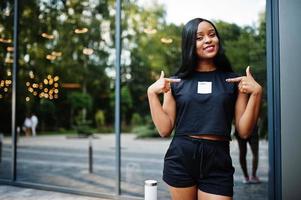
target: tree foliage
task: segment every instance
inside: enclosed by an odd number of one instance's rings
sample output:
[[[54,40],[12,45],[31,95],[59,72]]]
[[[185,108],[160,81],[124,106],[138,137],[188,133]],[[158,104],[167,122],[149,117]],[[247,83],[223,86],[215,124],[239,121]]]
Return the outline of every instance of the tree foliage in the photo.
[[[74,109],[87,108],[87,120],[91,120],[96,126],[95,115],[99,109],[105,117],[101,117],[102,125],[104,118],[106,126],[114,124],[114,96],[115,72],[114,68],[115,54],[114,48],[115,44],[115,0],[104,0],[86,1],[76,0],[62,1],[38,0],[36,1],[21,1],[19,62],[17,103],[18,107],[18,125],[22,124],[26,112],[37,111],[37,115],[43,119],[47,109],[52,109],[51,114],[55,120],[55,128],[70,128],[70,122],[75,113]],[[145,7],[139,6],[136,0],[129,0],[122,3],[122,44],[121,75],[122,79],[121,88],[121,108],[124,125],[130,125],[134,114],[139,121],[145,121],[149,116],[149,110],[146,93],[147,87],[158,78],[160,71],[164,70],[166,76],[172,76],[181,64],[181,26],[166,22],[166,10],[164,6],[158,3]],[[264,14],[262,14],[258,26],[247,26],[243,27],[222,21],[215,21],[227,54],[236,72],[244,75],[246,66],[250,65],[255,77],[262,85],[266,85],[266,72],[265,23]],[[13,1],[5,0],[0,3],[0,38],[12,39],[12,25]],[[43,84],[42,90],[44,91],[44,80],[50,75],[59,77],[58,98],[50,99],[31,92],[27,84]],[[0,80],[12,79],[8,75],[11,70],[12,64],[5,61],[13,55],[6,49],[13,44],[0,42]],[[10,113],[11,88],[6,94],[1,87],[0,94],[1,113]],[[8,131],[10,123],[4,123],[0,129]],[[45,129],[53,129],[53,123],[46,123]],[[5,12],[9,4],[10,10],[10,15]],[[72,83],[78,87],[66,87]],[[54,38],[43,36],[43,32]],[[50,59],[46,57],[50,55],[57,55]],[[80,32],[76,34],[76,28]]]

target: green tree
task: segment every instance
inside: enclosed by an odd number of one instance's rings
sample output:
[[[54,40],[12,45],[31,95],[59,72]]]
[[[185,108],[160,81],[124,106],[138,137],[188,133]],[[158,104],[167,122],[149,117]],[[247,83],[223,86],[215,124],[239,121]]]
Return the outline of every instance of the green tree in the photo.
[[[49,101],[56,108],[54,114],[56,127],[70,128],[70,119],[82,109],[86,109],[83,120],[93,121],[96,125],[95,117],[97,110],[103,110],[106,125],[112,125],[114,121],[114,92],[115,76],[114,72],[115,24],[115,1],[111,0],[93,1],[82,1],[78,0],[66,1],[41,1],[21,1],[20,30],[20,68],[18,76],[18,96],[17,100],[19,117],[18,124],[23,123],[25,113],[29,111],[51,109],[50,106],[43,105]],[[147,121],[149,110],[146,92],[147,87],[158,78],[160,71],[164,70],[166,76],[172,76],[180,65],[181,59],[180,45],[182,27],[166,22],[166,10],[163,4],[155,3],[148,7],[139,6],[136,0],[128,0],[122,4],[122,29],[121,90],[122,106],[121,111],[127,125],[129,125],[134,112],[143,117],[142,121]],[[258,81],[265,86],[266,68],[265,53],[265,23],[264,14],[261,15],[258,27],[249,26],[241,27],[235,24],[219,21],[215,22],[221,36],[227,54],[236,72],[244,75],[247,64],[252,66],[252,72]],[[9,7],[14,8],[10,0],[5,0],[0,3],[0,37],[12,39],[12,14],[6,15],[6,9],[9,1]],[[4,61],[13,55],[6,49],[13,44],[0,42],[0,81],[8,79],[12,64]],[[49,76],[58,77],[57,98],[50,99],[50,82],[45,80]],[[9,113],[11,94],[9,89],[1,100],[1,113]],[[89,97],[89,106],[77,106],[77,103],[83,101],[85,95]],[[76,103],[72,102],[78,97],[70,98],[74,93],[81,95]],[[65,86],[71,83],[77,86],[73,88]],[[33,84],[38,84],[37,88],[33,88]]]
[[[80,112],[84,109],[90,110],[92,106],[92,99],[90,95],[86,93],[80,92],[72,92],[68,97],[69,101],[71,105],[71,123],[73,122],[72,119],[75,114],[76,116],[76,123],[78,124],[82,122],[83,123],[85,123],[86,120],[83,112]]]

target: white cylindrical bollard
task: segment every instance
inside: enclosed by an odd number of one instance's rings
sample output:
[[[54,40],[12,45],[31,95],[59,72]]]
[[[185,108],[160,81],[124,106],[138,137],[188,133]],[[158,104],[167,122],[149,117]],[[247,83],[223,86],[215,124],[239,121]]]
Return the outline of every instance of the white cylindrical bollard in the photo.
[[[157,200],[157,181],[155,180],[146,180],[145,183],[145,188],[144,186],[145,191],[143,192],[145,192],[145,196],[144,200]]]

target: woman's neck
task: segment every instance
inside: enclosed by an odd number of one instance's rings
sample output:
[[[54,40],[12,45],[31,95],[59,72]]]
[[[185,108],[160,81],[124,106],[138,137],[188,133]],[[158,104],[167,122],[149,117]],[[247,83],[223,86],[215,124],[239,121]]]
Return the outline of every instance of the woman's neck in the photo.
[[[199,61],[197,67],[196,66],[196,71],[213,71],[217,68],[216,67],[213,61],[213,60],[201,60],[203,61]]]

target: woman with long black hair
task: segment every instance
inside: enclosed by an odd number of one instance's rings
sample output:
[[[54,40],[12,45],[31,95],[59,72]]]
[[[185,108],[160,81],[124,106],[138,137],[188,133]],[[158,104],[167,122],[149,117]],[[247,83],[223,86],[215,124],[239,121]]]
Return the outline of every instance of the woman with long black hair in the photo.
[[[248,138],[258,118],[262,94],[262,88],[254,79],[248,66],[245,76],[238,76],[234,73],[221,45],[221,39],[216,28],[212,22],[201,18],[195,18],[184,26],[182,34],[182,65],[173,78],[165,78],[163,70],[159,79],[148,88],[147,92],[153,121],[161,137],[168,137],[175,128],[175,133],[164,159],[163,179],[169,186],[171,194],[173,200],[211,200],[231,200],[233,195],[233,178],[234,170],[230,156],[229,145],[232,119],[235,118],[235,125],[241,138]],[[158,95],[164,94],[163,106],[161,104]]]

